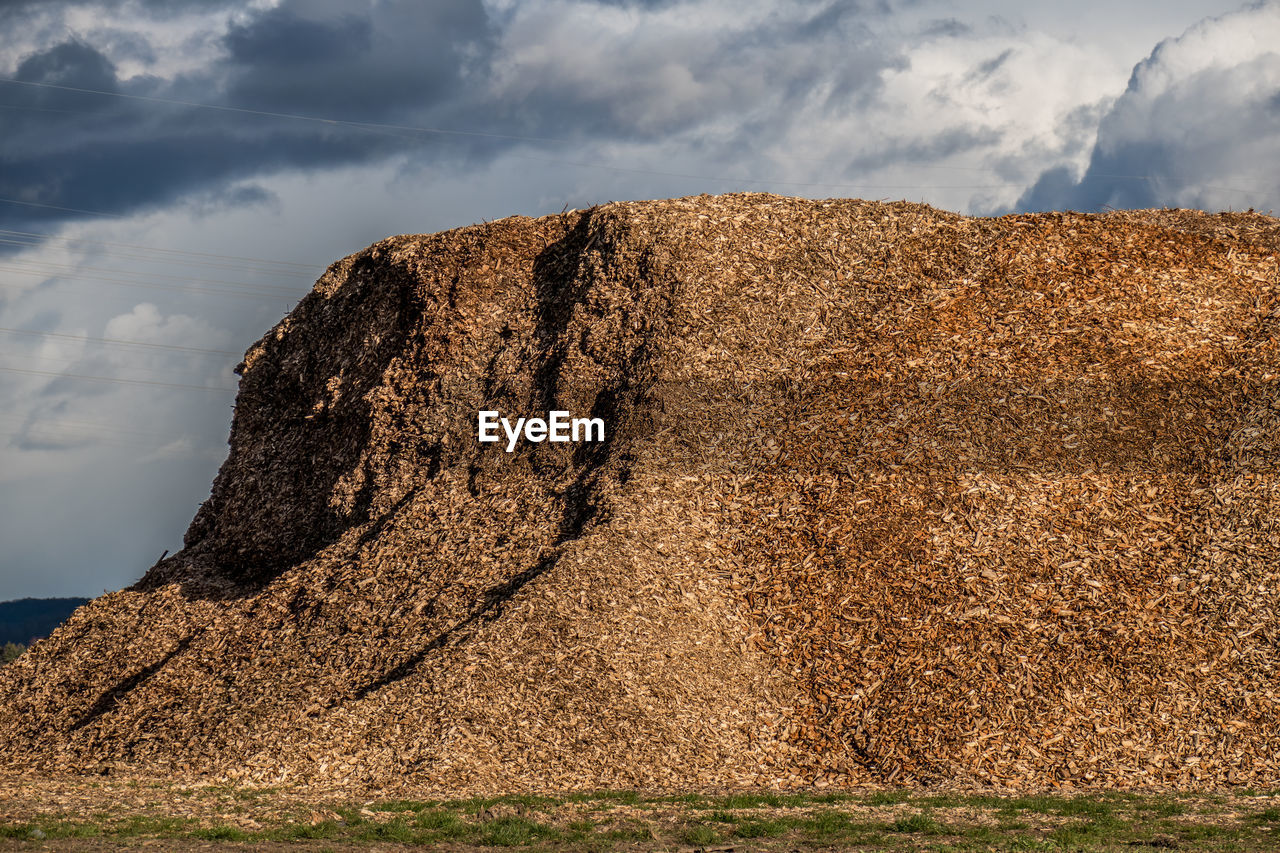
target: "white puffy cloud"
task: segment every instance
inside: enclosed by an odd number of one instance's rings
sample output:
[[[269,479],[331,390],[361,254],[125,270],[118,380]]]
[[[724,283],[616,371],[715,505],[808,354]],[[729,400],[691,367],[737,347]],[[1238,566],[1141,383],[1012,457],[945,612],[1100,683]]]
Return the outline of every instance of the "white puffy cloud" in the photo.
[[[1163,41],[1133,71],[1127,87],[1101,121],[1088,165],[1077,181],[1075,170],[1063,164],[1046,171],[1018,203],[1028,209],[1072,208],[1086,210],[1166,206],[1214,209],[1251,207],[1265,210],[1280,208],[1280,140],[1280,4],[1273,0],[1199,23],[1180,36]]]

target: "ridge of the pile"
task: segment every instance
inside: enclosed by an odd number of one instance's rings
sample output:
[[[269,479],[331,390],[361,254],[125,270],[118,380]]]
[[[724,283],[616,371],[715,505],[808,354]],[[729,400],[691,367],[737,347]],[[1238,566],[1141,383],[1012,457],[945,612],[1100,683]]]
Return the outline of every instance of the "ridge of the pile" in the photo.
[[[616,787],[658,789],[939,784],[1024,787],[1273,785],[1280,776],[1275,591],[1280,576],[1280,272],[1280,223],[1265,215],[1171,210],[970,218],[913,204],[737,195],[612,204],[535,219],[515,217],[434,234],[390,238],[332,264],[303,302],[245,354],[228,456],[179,553],[161,561],[135,586],[94,600],[0,675],[0,766],[371,789],[462,792]],[[486,409],[523,416],[562,410],[602,419],[608,438],[594,444],[480,444],[476,416]]]

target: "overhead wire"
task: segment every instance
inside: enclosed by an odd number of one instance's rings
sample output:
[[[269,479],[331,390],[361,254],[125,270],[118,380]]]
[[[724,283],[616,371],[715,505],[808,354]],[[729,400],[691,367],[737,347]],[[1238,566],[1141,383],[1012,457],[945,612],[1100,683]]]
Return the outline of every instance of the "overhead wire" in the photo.
[[[149,96],[1,77],[0,82],[131,100],[353,128],[402,136],[406,133],[485,137],[527,142],[573,144],[574,140],[562,138],[341,119],[239,107],[178,99]],[[542,157],[509,151],[508,156],[539,162],[583,168],[594,168],[627,173],[710,181],[732,184],[756,184],[813,188],[869,190],[996,189],[1026,186],[1025,182],[1007,181],[997,183],[952,185],[863,183],[800,181],[771,178],[749,178],[698,174]],[[0,198],[1,201],[107,216],[120,216],[100,211],[80,210]],[[1116,175],[1098,175],[1115,179],[1152,181],[1170,176]],[[1245,194],[1249,191],[1239,188],[1213,186],[1205,188]],[[988,172],[992,170],[975,167],[938,167]],[[788,156],[792,160],[812,159]]]
[[[237,389],[228,387],[195,385],[191,384],[121,378],[28,369],[0,366],[0,371],[19,374],[122,384],[171,388],[230,393],[235,393]]]
[[[165,437],[159,433],[125,429],[101,423],[71,419],[52,419],[22,415],[0,413],[0,420],[64,427],[96,430],[131,435],[160,438]]]
[[[237,289],[219,288],[194,285],[182,286],[74,273],[63,275],[51,275],[47,273],[11,268],[0,265],[0,272],[7,272],[13,275],[46,278],[60,278],[65,281],[98,281],[137,288],[175,292],[208,294],[248,298],[296,301],[301,292],[293,294],[266,292],[247,288]],[[2,288],[24,291],[31,289],[8,284],[0,283]]]
[[[19,429],[10,429],[3,433],[12,437],[21,434],[27,434],[38,439],[50,429],[56,433],[45,441],[75,441],[79,439],[87,439],[117,447],[134,447],[152,451],[158,444],[163,445],[189,438],[187,434],[177,435],[152,432],[152,430],[126,429],[92,421],[63,418],[53,419],[0,413],[0,420],[19,425]],[[128,441],[129,438],[151,439],[147,442]],[[58,435],[55,430],[64,430],[72,435]],[[109,433],[108,438],[116,441],[104,441],[104,433]],[[32,429],[41,430],[32,436]]]
[[[46,241],[72,249],[83,244],[99,247],[102,255],[121,260],[132,260],[150,264],[199,267],[256,275],[292,277],[298,284],[294,286],[175,274],[170,272],[85,266],[18,256],[0,262],[0,271],[16,276],[51,279],[97,281],[117,285],[181,293],[275,299],[293,303],[309,288],[317,265],[244,256],[161,248],[140,244],[56,235],[0,228],[0,245],[38,247]],[[0,288],[25,291],[30,289],[0,282]]]
[[[55,338],[97,343],[106,345],[158,349],[205,355],[238,356],[242,354],[233,351],[193,347],[181,345],[88,336],[57,332],[0,327],[0,333]]]
[[[274,293],[289,296],[298,296],[298,288],[281,285],[256,284],[222,279],[213,279],[194,276],[183,276],[160,272],[149,272],[67,264],[50,261],[15,259],[8,262],[9,266],[3,268],[16,272],[22,269],[30,269],[36,272],[46,272],[51,276],[66,274],[81,276],[86,273],[100,273],[112,275],[137,276],[153,279],[158,278],[168,282],[188,282],[201,285],[208,284],[231,287],[255,292]]]
[[[16,199],[5,197],[0,197],[0,202],[17,205],[61,211],[114,218],[125,218],[125,214],[107,213],[107,212],[62,206]]]
[[[66,449],[66,445],[81,446],[99,445],[111,447],[144,450],[155,450],[159,447],[178,439],[167,440],[161,436],[156,436],[153,441],[130,440],[129,436],[117,435],[104,435],[100,433],[83,431],[83,428],[65,427],[55,422],[43,422],[27,426],[0,430],[0,435],[13,439],[22,436],[29,442],[42,442],[50,444],[61,445],[56,449]],[[27,449],[53,449],[39,447]]]
[[[139,95],[36,81],[27,81],[10,78],[0,78],[0,83],[6,83],[134,100],[218,111],[363,129],[504,139],[523,141],[566,143],[566,139],[470,130],[464,130],[341,119],[255,109],[160,97]]]
[[[58,288],[69,288],[79,294],[91,293],[95,300],[109,300],[124,305],[136,306],[138,297],[127,292],[128,288],[99,289],[92,280],[81,282],[71,278],[62,278],[55,283]],[[10,291],[20,296],[35,293],[45,293],[49,287],[43,283],[30,286],[0,282],[0,290]],[[219,298],[229,295],[190,288],[165,288],[158,286],[145,286],[149,289],[192,294],[192,296]],[[264,302],[263,305],[278,305],[285,315],[296,304],[298,300],[281,297],[278,302]],[[251,298],[265,299],[269,297],[250,294],[234,294],[234,296],[246,295]]]
[[[33,370],[37,368],[28,363],[37,362],[56,366],[48,369],[59,374],[78,372],[76,364],[85,364],[102,363],[107,369],[120,368],[136,373],[140,372],[151,376],[115,377],[123,379],[136,379],[140,381],[155,381],[168,382],[173,365],[163,365],[158,367],[146,364],[130,364],[113,361],[100,362],[92,354],[59,355],[21,353],[14,357],[22,361],[11,360],[7,362],[11,367]],[[219,356],[227,361],[217,372],[221,377],[231,372],[233,362],[230,356]],[[179,384],[198,384],[196,381]]]
[[[0,228],[0,235],[7,235],[6,239],[13,239],[16,244],[25,237],[31,245],[39,245],[47,241],[67,243],[77,246],[83,244],[102,246],[114,250],[121,248],[140,251],[144,254],[151,254],[195,265],[201,265],[205,262],[225,263],[229,261],[247,262],[251,269],[271,269],[277,267],[293,267],[293,270],[282,270],[281,274],[301,274],[316,269],[316,264],[298,261],[290,261],[167,248],[81,237],[73,237],[36,232]]]

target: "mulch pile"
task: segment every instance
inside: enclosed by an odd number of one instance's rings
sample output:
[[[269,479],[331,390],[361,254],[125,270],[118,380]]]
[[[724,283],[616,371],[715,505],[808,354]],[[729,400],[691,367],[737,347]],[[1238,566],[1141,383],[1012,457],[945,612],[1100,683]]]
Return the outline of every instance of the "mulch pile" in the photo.
[[[1280,783],[1277,586],[1280,582],[1280,222],[1260,215],[1158,211],[967,218],[911,204],[802,200],[752,194],[611,205],[534,220],[514,218],[435,235],[391,238],[333,265],[299,307],[246,354],[228,457],[179,554],[158,563],[135,587],[96,599],[0,675],[0,767],[446,793],[618,787],[656,789],[880,784],[1190,786]],[[515,418],[560,409],[606,419],[607,441],[596,444],[478,444],[475,414],[484,408]]]

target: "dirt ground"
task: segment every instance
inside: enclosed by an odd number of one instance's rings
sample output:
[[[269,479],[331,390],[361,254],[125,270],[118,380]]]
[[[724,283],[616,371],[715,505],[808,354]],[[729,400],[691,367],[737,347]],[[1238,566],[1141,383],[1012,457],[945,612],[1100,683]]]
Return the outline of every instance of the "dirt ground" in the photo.
[[[510,850],[706,853],[791,853],[832,850],[920,851],[1133,851],[1164,849],[1244,853],[1280,849],[1280,792],[1237,789],[1199,792],[1062,791],[1034,793],[901,789],[836,792],[671,793],[620,791],[409,800],[372,793],[206,784],[194,785],[105,775],[48,777],[0,773],[0,851],[172,850],[177,851],[396,851],[429,849],[446,853]]]

